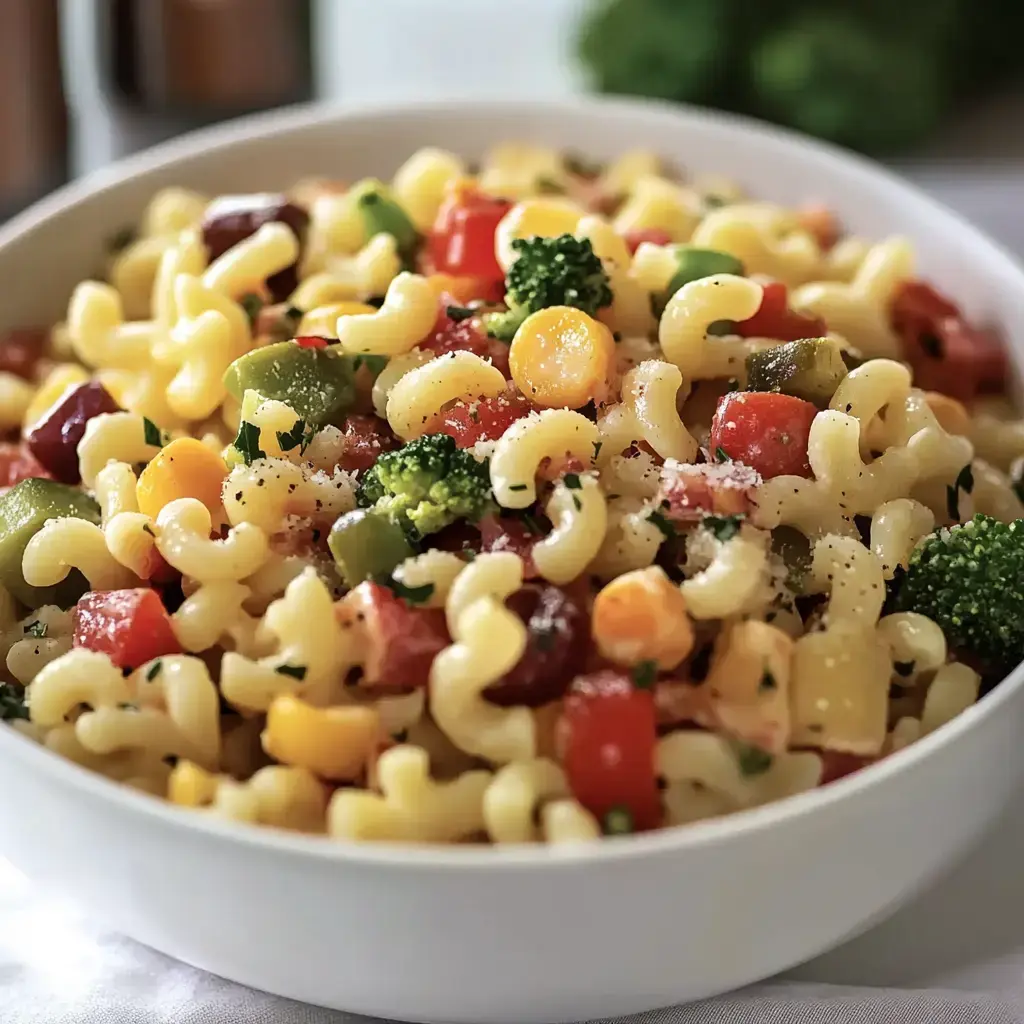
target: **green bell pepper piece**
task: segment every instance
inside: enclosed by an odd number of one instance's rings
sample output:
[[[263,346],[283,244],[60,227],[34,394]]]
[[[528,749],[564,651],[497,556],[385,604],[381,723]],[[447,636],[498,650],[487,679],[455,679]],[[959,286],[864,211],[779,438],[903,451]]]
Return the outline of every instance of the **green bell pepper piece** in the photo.
[[[25,581],[22,571],[22,558],[29,541],[43,526],[48,519],[76,517],[98,525],[101,519],[99,505],[81,490],[58,482],[32,477],[19,483],[0,498],[0,584],[19,601],[33,609],[47,603],[69,608],[88,588],[88,581],[75,570],[62,583],[49,587],[33,587]]]
[[[415,248],[419,237],[415,226],[407,214],[393,197],[386,185],[375,179],[367,179],[353,186],[351,193],[362,219],[368,238],[382,233],[394,236],[399,253],[408,253]]]
[[[693,281],[719,274],[729,274],[741,276],[745,273],[742,262],[730,254],[721,251],[684,246],[678,246],[676,250],[677,255],[678,269],[670,280],[666,290],[666,301],[674,295],[680,288]]]
[[[281,401],[289,405],[307,424],[319,427],[340,421],[354,402],[356,395],[352,357],[342,354],[336,345],[323,348],[305,348],[292,341],[285,341],[254,349],[234,361],[225,372],[224,384],[230,394],[240,401],[247,390],[257,391],[263,398]]]
[[[401,528],[388,520],[365,509],[357,509],[343,515],[335,522],[328,538],[328,545],[347,586],[354,587],[366,580],[389,574],[396,566],[415,553]]]

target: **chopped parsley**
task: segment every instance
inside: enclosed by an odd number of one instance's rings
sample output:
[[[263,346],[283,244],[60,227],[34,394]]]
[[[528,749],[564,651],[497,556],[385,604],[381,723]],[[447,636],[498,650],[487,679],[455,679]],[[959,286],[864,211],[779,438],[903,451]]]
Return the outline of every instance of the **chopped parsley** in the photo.
[[[563,481],[566,487],[572,489],[580,489],[582,485],[579,474],[574,473],[568,473],[563,477]]]
[[[435,585],[429,582],[419,586],[409,586],[392,577],[388,576],[381,579],[381,583],[389,588],[398,597],[412,605],[418,605],[427,602],[435,592]]]
[[[307,667],[302,665],[296,666],[285,664],[274,669],[276,673],[293,678],[300,681],[304,680],[307,673]]]
[[[155,538],[155,533],[149,523],[144,523],[142,527],[143,532],[150,536]]]
[[[151,682],[155,680],[162,670],[162,661],[158,658],[150,666],[145,675],[146,682]]]
[[[48,628],[46,623],[36,620],[24,627],[23,634],[36,638],[45,638],[47,635]]]
[[[574,505],[577,511],[582,511],[582,504],[581,500],[578,496],[574,494],[572,498]]]
[[[307,426],[304,420],[298,419],[289,431],[280,431],[276,432],[277,441],[283,453],[298,448],[301,456],[311,444],[317,432],[317,428],[312,424]]]
[[[516,492],[526,491],[528,488],[528,484],[517,484],[513,485],[510,485],[508,489],[511,491]]]
[[[258,317],[264,305],[263,299],[258,294],[252,293],[248,293],[239,298],[239,304],[245,312],[249,321],[250,327],[254,327]]]
[[[747,744],[739,744],[737,755],[741,773],[745,776],[754,776],[762,774],[770,768],[773,762],[773,755],[760,748]]]
[[[744,519],[744,515],[717,516],[709,515],[702,520],[702,525],[720,542],[727,542],[739,533]]]
[[[4,721],[25,720],[29,719],[29,712],[26,704],[24,688],[13,684],[5,683],[0,683],[0,720]]]
[[[359,354],[354,356],[352,364],[353,372],[357,372],[362,366],[366,367],[369,373],[375,377],[379,375],[388,362],[388,357],[379,355],[369,354]]]
[[[959,506],[959,494],[961,490],[968,495],[972,493],[974,486],[974,479],[971,465],[967,464],[962,468],[953,485],[947,486],[947,511],[950,519],[959,522],[961,518]]]
[[[762,673],[758,688],[760,692],[767,692],[777,690],[778,684],[774,676],[770,670],[765,668]]]
[[[598,458],[601,450],[603,446],[603,442],[599,441],[598,442],[594,442],[593,447],[594,450],[593,455],[593,459],[595,462]]]
[[[631,834],[634,830],[634,822],[632,814],[627,807],[617,806],[608,810],[602,818],[602,831],[607,835],[624,835]]]
[[[657,510],[652,510],[647,517],[649,522],[656,526],[666,539],[672,539],[677,535],[674,527],[670,520]]]
[[[260,429],[256,424],[243,420],[239,424],[238,434],[233,444],[242,457],[245,465],[251,465],[254,460],[266,458],[266,453],[259,448]]]
[[[638,663],[633,667],[631,675],[634,685],[639,689],[650,689],[654,684],[656,680],[658,670],[656,660],[648,659]]]
[[[469,307],[454,305],[448,305],[445,312],[447,317],[454,322],[458,323],[471,318],[476,314],[475,310]]]
[[[715,449],[715,461],[718,463],[723,463],[731,461],[731,458],[725,450],[720,446]]]
[[[144,436],[144,440],[147,445],[158,447],[162,447],[163,443],[163,436],[161,431],[154,422],[144,416],[143,420]]]

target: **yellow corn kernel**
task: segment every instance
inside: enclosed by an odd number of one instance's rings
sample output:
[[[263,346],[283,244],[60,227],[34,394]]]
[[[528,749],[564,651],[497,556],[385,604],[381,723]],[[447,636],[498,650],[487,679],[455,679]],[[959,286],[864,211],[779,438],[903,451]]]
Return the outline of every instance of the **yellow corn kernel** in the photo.
[[[23,428],[28,429],[40,420],[64,394],[69,389],[89,380],[89,374],[84,368],[75,364],[66,363],[55,366],[40,386],[26,410],[23,421]]]
[[[321,778],[338,781],[352,781],[362,776],[378,744],[381,734],[380,718],[376,710],[365,706],[343,706],[317,708],[292,695],[281,695],[274,699],[267,714],[266,726],[262,734],[262,745],[267,754],[282,763],[305,768]]]
[[[607,326],[573,307],[555,306],[531,314],[519,328],[510,346],[509,361],[512,378],[521,391],[534,403],[542,407],[578,409],[590,401],[604,399],[615,355],[615,343]]]
[[[180,760],[169,775],[167,797],[170,802],[184,807],[200,807],[208,805],[214,798],[217,786],[217,777],[188,760]]]
[[[337,337],[336,323],[339,317],[350,315],[371,315],[377,312],[375,308],[363,303],[352,301],[343,301],[325,305],[317,306],[304,314],[298,327],[297,336],[306,336],[310,335],[331,338]]]
[[[574,233],[585,211],[573,201],[557,197],[544,197],[526,200],[513,206],[498,224],[495,235],[496,257],[505,271],[517,257],[511,243],[517,239],[532,237],[553,237]]]
[[[592,634],[602,655],[620,664],[633,665],[646,660],[655,661],[659,670],[672,670],[691,652],[694,641],[694,628],[687,613],[686,602],[679,588],[671,582],[660,567],[653,567],[627,572],[606,585],[596,596],[592,613]]]
[[[967,436],[970,430],[970,418],[963,404],[957,400],[937,392],[925,392],[925,398],[926,402],[941,426],[947,433],[960,436]]]
[[[198,499],[214,514],[221,504],[221,487],[228,470],[221,456],[195,438],[186,437],[173,440],[159,452],[142,472],[136,487],[136,495],[140,511],[154,519],[164,506],[179,498],[190,497]]]

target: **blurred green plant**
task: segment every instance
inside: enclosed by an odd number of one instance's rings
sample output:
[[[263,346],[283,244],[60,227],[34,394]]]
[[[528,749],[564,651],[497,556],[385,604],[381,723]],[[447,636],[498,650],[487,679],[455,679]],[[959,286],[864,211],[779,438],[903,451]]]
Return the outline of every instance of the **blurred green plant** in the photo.
[[[578,51],[598,90],[696,103],[765,118],[868,153],[887,154],[909,149],[926,139],[961,100],[980,96],[1023,74],[1024,59],[1019,40],[1024,29],[1024,0],[737,0],[598,0],[581,25]]]

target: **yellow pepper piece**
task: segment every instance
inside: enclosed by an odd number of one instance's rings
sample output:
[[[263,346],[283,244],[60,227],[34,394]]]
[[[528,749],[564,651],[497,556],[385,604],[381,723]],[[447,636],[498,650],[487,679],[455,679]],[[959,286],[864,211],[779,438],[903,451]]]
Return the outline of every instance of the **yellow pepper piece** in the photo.
[[[591,401],[604,399],[615,354],[615,345],[611,332],[606,326],[579,310],[571,307],[555,306],[531,314],[519,328],[511,343],[509,360],[512,379],[527,398],[541,407],[578,409]]]
[[[331,338],[337,337],[336,322],[339,317],[350,315],[371,315],[377,312],[375,308],[363,303],[352,301],[344,301],[324,305],[320,305],[304,314],[298,327],[297,336],[317,336]]]
[[[221,503],[221,487],[228,470],[221,456],[196,438],[180,438],[171,442],[158,453],[143,471],[137,483],[136,495],[140,511],[152,518],[156,517],[164,506],[177,499],[187,497],[197,498],[214,514]]]
[[[670,581],[662,569],[656,566],[626,573],[607,584],[596,596],[592,613],[592,634],[602,655],[620,664],[633,665],[646,660],[654,661],[660,670],[672,670],[691,652],[694,642],[694,630],[686,609],[686,601],[679,588]]]
[[[481,293],[488,284],[477,277],[463,277],[439,273],[428,276],[428,281],[433,287],[439,299],[442,294],[447,294],[457,303],[467,304],[471,301],[481,297]]]
[[[341,706],[317,708],[292,695],[279,695],[271,704],[261,742],[266,753],[281,763],[305,768],[321,778],[338,781],[355,780],[363,775],[381,737],[380,719],[376,709],[363,706]]]

